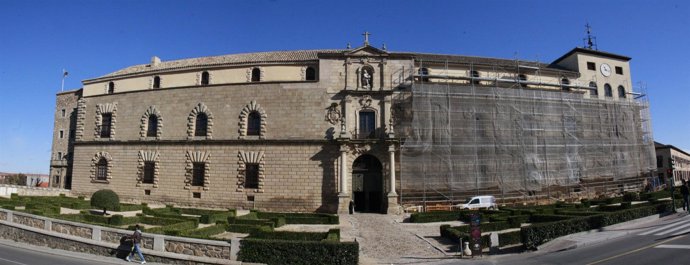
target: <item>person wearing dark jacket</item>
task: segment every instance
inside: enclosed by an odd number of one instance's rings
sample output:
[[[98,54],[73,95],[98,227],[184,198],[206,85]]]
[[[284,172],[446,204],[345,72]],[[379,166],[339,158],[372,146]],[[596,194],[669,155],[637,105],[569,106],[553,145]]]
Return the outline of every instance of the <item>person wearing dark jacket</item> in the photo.
[[[140,247],[142,236],[138,223],[135,227],[135,231],[134,232],[130,237],[133,243],[133,250],[126,258],[127,261],[133,261],[135,251],[137,253],[141,261],[140,264],[145,264],[146,262],[142,253],[140,249]]]
[[[680,188],[681,193],[683,197],[684,204],[683,205],[683,210],[686,211],[690,211],[689,199],[690,191],[688,187],[688,183],[684,180],[682,181],[682,185]]]

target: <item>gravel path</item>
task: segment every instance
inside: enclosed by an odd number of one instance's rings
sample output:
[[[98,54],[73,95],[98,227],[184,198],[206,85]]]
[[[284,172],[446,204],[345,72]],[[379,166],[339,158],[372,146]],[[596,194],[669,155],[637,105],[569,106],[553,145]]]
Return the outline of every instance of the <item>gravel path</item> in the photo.
[[[431,246],[428,242],[416,236],[418,227],[408,227],[406,223],[401,223],[402,219],[401,216],[379,214],[355,214],[353,215],[340,215],[341,231],[341,236],[343,241],[352,241],[356,240],[360,245],[360,264],[418,264],[426,262],[438,261],[439,258],[444,258],[445,254]],[[424,231],[420,231],[420,235],[431,233],[432,227],[424,227]],[[438,232],[438,223],[435,229]]]

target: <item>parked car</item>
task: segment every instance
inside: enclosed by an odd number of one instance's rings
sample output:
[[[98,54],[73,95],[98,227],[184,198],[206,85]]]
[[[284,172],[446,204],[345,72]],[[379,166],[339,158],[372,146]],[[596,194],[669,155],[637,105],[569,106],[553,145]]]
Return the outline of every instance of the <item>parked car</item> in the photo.
[[[497,207],[496,200],[494,196],[475,196],[468,200],[464,203],[459,204],[455,205],[456,208],[463,209],[489,209],[493,210],[498,208]]]

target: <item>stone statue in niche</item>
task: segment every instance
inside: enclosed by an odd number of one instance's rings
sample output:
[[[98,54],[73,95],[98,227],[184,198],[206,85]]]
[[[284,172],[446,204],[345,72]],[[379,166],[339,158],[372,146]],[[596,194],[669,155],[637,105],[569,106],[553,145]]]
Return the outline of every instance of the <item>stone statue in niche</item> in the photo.
[[[361,78],[362,82],[362,86],[363,88],[370,89],[372,86],[372,76],[369,69],[365,68],[363,68],[362,71],[362,76]]]

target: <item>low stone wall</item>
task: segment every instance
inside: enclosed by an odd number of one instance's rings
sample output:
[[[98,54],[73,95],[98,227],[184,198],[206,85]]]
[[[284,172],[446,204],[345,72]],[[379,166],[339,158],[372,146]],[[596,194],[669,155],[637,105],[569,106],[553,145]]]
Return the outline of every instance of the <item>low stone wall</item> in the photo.
[[[123,246],[121,240],[125,236],[131,235],[132,231],[97,226],[38,216],[4,209],[0,209],[0,238],[12,240],[47,247],[107,256],[113,256],[124,259],[123,253],[129,251],[129,246]],[[228,242],[185,238],[145,233],[142,236],[142,251],[146,256],[147,261],[175,264],[242,264],[237,260],[237,253],[240,245],[238,240],[232,240],[233,244]]]
[[[59,196],[60,194],[71,195],[71,190],[55,188],[33,187],[13,185],[2,184],[0,187],[0,196],[5,197],[10,197],[12,193],[16,193],[21,196]]]

